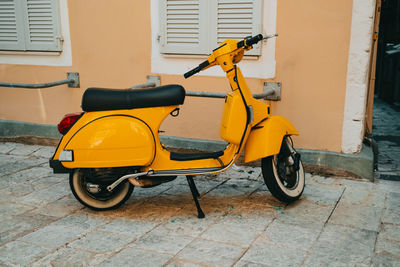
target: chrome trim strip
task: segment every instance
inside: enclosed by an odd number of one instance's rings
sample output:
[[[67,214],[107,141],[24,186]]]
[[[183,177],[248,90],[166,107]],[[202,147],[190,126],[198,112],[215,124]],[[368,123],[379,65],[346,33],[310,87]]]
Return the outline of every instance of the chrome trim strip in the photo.
[[[148,175],[150,176],[169,176],[178,175],[176,176],[183,175],[194,175],[207,174],[216,173],[224,171],[233,165],[234,161],[234,160],[237,156],[237,154],[235,154],[233,158],[229,163],[228,165],[221,167],[208,168],[188,169],[172,170],[168,170],[154,171],[153,174]]]

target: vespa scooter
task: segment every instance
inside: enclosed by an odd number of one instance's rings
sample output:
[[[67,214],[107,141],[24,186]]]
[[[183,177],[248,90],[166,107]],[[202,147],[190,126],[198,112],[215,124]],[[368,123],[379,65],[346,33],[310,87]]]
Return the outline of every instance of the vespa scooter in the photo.
[[[260,34],[240,41],[226,40],[209,55],[207,59],[197,67],[184,74],[185,79],[207,68],[219,65],[226,74],[232,90],[226,96],[220,131],[221,138],[229,143],[223,151],[204,153],[185,154],[168,151],[160,141],[159,136],[160,125],[169,114],[176,115],[185,98],[185,89],[179,85],[165,85],[153,89],[125,90],[90,88],[85,91],[82,100],[83,113],[66,115],[57,127],[63,136],[50,163],[55,173],[70,173],[70,186],[74,195],[83,205],[96,210],[106,210],[118,207],[129,198],[135,186],[150,187],[174,180],[178,176],[186,176],[200,218],[205,217],[198,201],[199,194],[192,176],[223,172],[233,165],[243,150],[245,163],[262,159],[262,174],[268,189],[279,200],[288,203],[297,200],[304,190],[305,177],[300,155],[294,148],[290,136],[299,134],[293,125],[286,119],[280,116],[271,116],[269,105],[253,97],[237,64],[242,60],[245,51],[252,49],[253,45],[272,36],[264,37]]]

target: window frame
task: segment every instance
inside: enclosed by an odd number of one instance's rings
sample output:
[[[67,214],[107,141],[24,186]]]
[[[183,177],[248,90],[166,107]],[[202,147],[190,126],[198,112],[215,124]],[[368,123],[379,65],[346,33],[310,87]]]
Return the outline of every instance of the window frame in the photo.
[[[53,0],[58,2],[60,19],[60,29],[63,40],[61,44],[62,48],[60,52],[53,52],[45,51],[47,52],[35,51],[12,51],[0,50],[0,64],[26,65],[45,66],[72,66],[73,62],[72,57],[72,48],[70,32],[70,27],[68,5],[68,0]]]
[[[160,48],[160,31],[159,0],[150,0],[151,26],[151,73],[163,75],[179,75],[180,78],[186,72],[196,66],[208,57],[204,55],[179,55],[175,54],[171,55],[161,53]],[[270,79],[275,77],[276,71],[276,62],[275,58],[276,38],[272,38],[264,42],[261,46],[261,56],[257,57],[244,57],[239,64],[243,74],[247,78]],[[277,0],[263,0],[262,34],[268,35],[276,33],[277,19]],[[195,76],[205,76],[224,77],[227,75],[217,67],[213,67],[199,73]]]
[[[39,22],[39,26],[37,26],[33,29],[30,19],[32,13],[34,13],[34,11],[35,0],[12,0],[14,7],[14,18],[10,18],[9,24],[12,24],[15,17],[15,28],[17,38],[16,42],[0,41],[0,51],[34,52],[62,52],[62,46],[63,38],[61,37],[59,5],[60,4],[58,0],[50,0],[48,4],[50,4],[50,12],[42,12],[47,9],[47,6],[40,7],[40,3],[35,4],[39,6],[37,9],[42,9],[39,17],[46,17]],[[44,40],[49,34],[49,27],[43,28],[43,23],[46,20],[51,22],[46,26],[51,25],[52,28],[50,32],[52,41]],[[7,30],[7,25],[4,25],[3,32]],[[42,16],[46,13],[51,15]],[[6,13],[3,15],[7,16]],[[36,40],[32,39],[36,38]]]
[[[167,44],[167,0],[159,0],[160,30],[160,49],[161,53],[166,54],[189,55],[206,55],[213,49],[219,46],[223,39],[218,38],[218,24],[220,17],[218,17],[218,13],[219,5],[233,5],[230,3],[236,1],[222,0],[209,0],[205,1],[198,0],[199,6],[199,11],[198,15],[199,27],[198,36],[199,40],[198,45],[192,45],[183,43],[177,44]],[[251,34],[246,34],[239,39],[226,37],[225,39],[234,39],[239,40],[250,35],[255,35],[262,32],[263,8],[263,0],[250,0],[253,2],[252,13],[252,17]],[[261,56],[261,49],[258,43],[251,51],[247,51],[245,55],[257,56]],[[226,36],[234,36],[231,33]],[[239,4],[246,5],[245,3],[237,3]]]

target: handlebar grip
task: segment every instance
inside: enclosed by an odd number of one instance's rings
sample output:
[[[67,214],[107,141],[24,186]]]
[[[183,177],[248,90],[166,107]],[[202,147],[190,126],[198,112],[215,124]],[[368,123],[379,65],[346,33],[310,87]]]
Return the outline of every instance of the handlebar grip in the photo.
[[[199,66],[189,71],[184,74],[184,78],[186,79],[199,72],[203,69],[209,65],[209,63],[207,59],[206,61],[202,62]]]
[[[184,74],[184,78],[186,79],[199,72],[200,71],[199,67],[197,67],[189,71]]]
[[[246,45],[247,46],[251,46],[257,43],[262,40],[263,40],[263,38],[262,34],[259,34],[253,37],[248,37],[243,40],[238,42],[237,44],[237,48],[240,48]]]
[[[259,34],[255,36],[248,39],[246,39],[246,45],[248,46],[252,46],[252,45],[257,43],[262,40],[263,40],[263,38],[262,34]]]

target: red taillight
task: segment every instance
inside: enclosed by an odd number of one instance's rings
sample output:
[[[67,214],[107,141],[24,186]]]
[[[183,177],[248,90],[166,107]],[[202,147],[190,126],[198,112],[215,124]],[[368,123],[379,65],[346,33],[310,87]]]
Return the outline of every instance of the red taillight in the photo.
[[[75,113],[71,114],[68,114],[64,116],[64,117],[58,125],[58,129],[61,134],[64,135],[67,133],[74,123],[78,120],[82,113]]]

